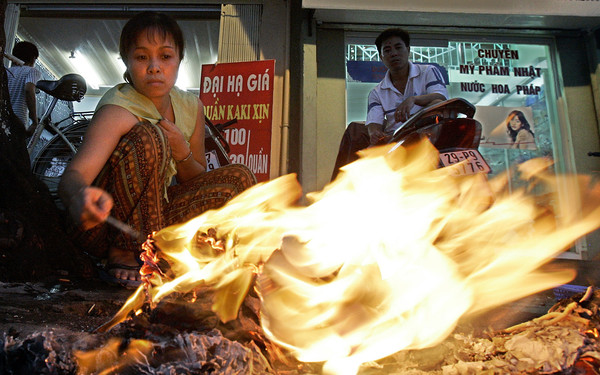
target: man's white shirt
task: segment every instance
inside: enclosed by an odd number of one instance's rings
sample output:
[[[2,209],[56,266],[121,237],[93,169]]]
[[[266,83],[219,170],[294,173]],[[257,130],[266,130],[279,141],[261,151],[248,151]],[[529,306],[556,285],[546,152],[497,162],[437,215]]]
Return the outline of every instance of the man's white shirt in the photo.
[[[22,122],[26,127],[28,124],[28,110],[26,101],[25,86],[28,83],[36,84],[41,77],[41,73],[33,67],[27,66],[14,66],[9,68],[7,74],[7,80],[11,104],[14,113]]]
[[[403,123],[394,121],[394,113],[397,107],[407,98],[413,96],[417,96],[434,93],[438,93],[448,98],[447,90],[441,73],[434,65],[420,64],[414,64],[409,61],[409,75],[404,94],[400,93],[394,86],[391,79],[389,70],[383,80],[369,93],[366,124],[376,123],[384,125],[384,130],[386,134],[391,135]],[[411,115],[419,111],[422,107],[415,104],[411,110]]]

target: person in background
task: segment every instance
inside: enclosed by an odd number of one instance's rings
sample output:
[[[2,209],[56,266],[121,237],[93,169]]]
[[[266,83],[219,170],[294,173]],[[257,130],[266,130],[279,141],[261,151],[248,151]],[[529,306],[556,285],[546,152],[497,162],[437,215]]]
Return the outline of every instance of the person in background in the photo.
[[[207,173],[204,146],[205,129],[203,105],[197,96],[179,89],[175,85],[180,65],[184,55],[184,39],[181,30],[175,20],[165,14],[154,12],[142,12],[130,19],[123,28],[120,39],[120,55],[126,66],[125,83],[119,84],[108,91],[99,102],[80,149],[62,176],[59,186],[59,194],[73,221],[76,240],[88,254],[105,259],[106,265],[101,271],[103,280],[129,287],[140,285],[139,256],[143,239],[131,238],[105,223],[109,215],[127,224],[145,236],[170,225],[184,222],[210,209],[216,209],[241,192],[256,183],[256,178],[248,168],[239,164],[231,164]]]
[[[28,135],[32,134],[38,124],[35,86],[37,82],[41,77],[41,73],[34,67],[35,62],[39,55],[38,49],[32,42],[22,41],[16,44],[12,50],[12,54],[24,62],[24,65],[19,65],[13,64],[8,70],[7,78],[9,94],[12,108],[14,113],[21,121]],[[29,118],[32,122],[29,126]]]
[[[534,133],[531,129],[530,125],[525,116],[524,113],[518,110],[514,110],[506,117],[506,127],[507,133],[512,143],[511,144],[510,148],[515,149],[530,149],[534,150],[536,149]]]
[[[367,117],[365,125],[358,123],[351,123],[346,130],[342,138],[332,176],[332,181],[336,178],[340,168],[345,165],[358,159],[357,152],[370,146],[387,143],[396,129],[413,114],[422,108],[446,100],[448,95],[441,73],[434,65],[428,65],[414,64],[409,61],[410,45],[410,36],[406,31],[400,28],[391,28],[382,32],[376,39],[375,43],[382,61],[388,69],[384,78],[370,93],[368,99]]]

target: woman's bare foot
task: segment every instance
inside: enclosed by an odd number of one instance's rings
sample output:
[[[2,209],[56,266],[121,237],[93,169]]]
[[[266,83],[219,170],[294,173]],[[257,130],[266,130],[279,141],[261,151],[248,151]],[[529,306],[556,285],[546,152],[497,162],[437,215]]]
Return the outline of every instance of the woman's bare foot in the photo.
[[[140,265],[135,258],[133,253],[131,251],[127,251],[115,248],[110,248],[108,256],[108,261],[107,270],[109,274],[120,280],[130,280],[139,281],[141,280],[140,269]]]

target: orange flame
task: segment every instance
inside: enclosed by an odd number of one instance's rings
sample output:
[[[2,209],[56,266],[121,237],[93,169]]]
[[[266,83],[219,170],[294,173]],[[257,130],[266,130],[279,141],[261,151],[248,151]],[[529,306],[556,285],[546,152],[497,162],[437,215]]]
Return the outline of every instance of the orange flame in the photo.
[[[121,340],[112,337],[102,348],[86,352],[80,351],[75,351],[74,355],[78,365],[78,375],[85,375],[89,374],[104,375],[119,373],[127,367],[135,363],[147,363],[147,357],[152,349],[152,345],[149,341],[141,340],[132,340],[124,349]]]
[[[586,330],[585,332],[595,337],[596,338],[600,337],[600,335],[597,328],[592,328],[594,329]]]
[[[583,177],[562,177],[556,181],[547,171],[552,164],[546,159],[534,159],[517,168],[531,188],[543,193],[547,203],[541,206],[527,190],[506,194],[507,177],[503,176],[487,181],[484,175],[453,177],[453,167],[437,169],[437,151],[425,142],[410,149],[382,147],[367,150],[358,161],[345,167],[339,178],[321,192],[309,194],[310,205],[303,207],[295,206],[302,191],[292,174],[250,188],[221,209],[210,211],[183,224],[166,228],[156,233],[152,239],[170,266],[171,278],[153,277],[144,293],[139,289],[121,310],[120,319],[141,305],[146,293],[152,305],[172,292],[187,292],[202,284],[211,285],[217,293],[213,309],[224,322],[234,318],[256,274],[261,300],[262,327],[271,340],[288,349],[302,361],[325,361],[325,373],[352,374],[363,363],[381,358],[400,350],[422,348],[438,343],[452,331],[461,316],[490,308],[569,281],[575,276],[571,270],[544,273],[538,269],[566,248],[574,240],[597,227],[600,222],[600,189],[589,190]],[[198,236],[207,234],[214,228],[214,238],[224,239],[223,251],[198,244]],[[574,202],[558,207],[556,192],[587,202],[585,213]]]

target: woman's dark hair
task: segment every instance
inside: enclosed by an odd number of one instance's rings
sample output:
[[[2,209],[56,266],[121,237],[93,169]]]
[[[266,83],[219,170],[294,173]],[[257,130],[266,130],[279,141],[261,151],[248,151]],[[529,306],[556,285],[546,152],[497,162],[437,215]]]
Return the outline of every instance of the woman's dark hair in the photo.
[[[20,42],[16,43],[12,50],[12,54],[16,57],[20,59],[27,64],[33,63],[35,59],[39,58],[39,52],[37,48],[33,43],[25,41]]]
[[[531,129],[530,125],[522,111],[516,110],[512,110],[514,111],[510,112],[506,119],[507,132],[512,141],[515,142],[517,135],[522,128],[526,130],[533,135],[535,135]],[[521,128],[517,130],[513,130],[511,126],[510,127],[510,122],[515,115],[520,120],[521,124]]]
[[[146,32],[150,39],[155,33],[163,38],[171,36],[178,50],[180,61],[184,56],[184,37],[181,29],[175,20],[166,14],[152,11],[148,11],[137,14],[128,21],[123,28],[120,38],[119,52],[123,62],[127,65],[127,53],[134,47],[138,37],[142,32]],[[131,82],[131,78],[127,70],[124,74],[124,78],[127,82]]]
[[[400,28],[389,28],[380,33],[378,37],[376,38],[375,43],[378,51],[381,55],[381,50],[383,42],[392,37],[400,37],[408,49],[410,46],[410,37],[408,33],[404,30]]]

